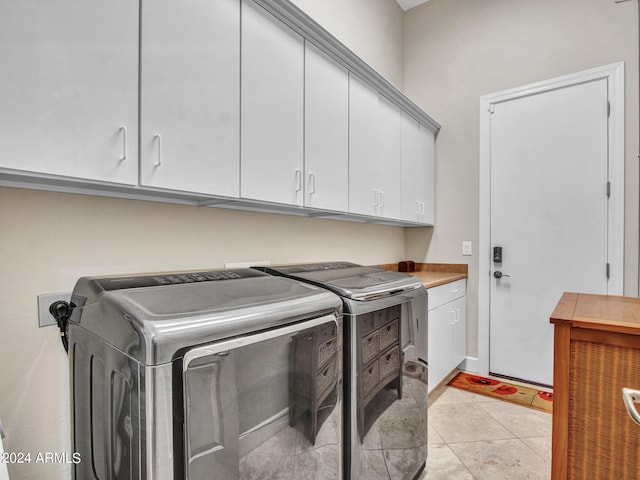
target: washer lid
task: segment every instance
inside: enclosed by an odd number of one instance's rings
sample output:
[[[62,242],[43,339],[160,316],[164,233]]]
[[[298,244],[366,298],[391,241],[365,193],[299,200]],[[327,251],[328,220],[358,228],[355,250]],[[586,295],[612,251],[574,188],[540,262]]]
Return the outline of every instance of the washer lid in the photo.
[[[70,320],[142,363],[154,365],[170,362],[182,349],[222,339],[276,327],[317,316],[333,313],[339,316],[342,311],[342,301],[335,295],[315,286],[280,277],[275,277],[250,269],[228,271],[186,272],[119,277],[84,277],[78,280],[71,301],[76,305]]]
[[[422,287],[421,281],[415,277],[402,273],[371,266],[363,266],[346,262],[312,264],[266,267],[265,271],[305,281],[327,288],[344,297],[361,301],[369,301],[417,289]]]

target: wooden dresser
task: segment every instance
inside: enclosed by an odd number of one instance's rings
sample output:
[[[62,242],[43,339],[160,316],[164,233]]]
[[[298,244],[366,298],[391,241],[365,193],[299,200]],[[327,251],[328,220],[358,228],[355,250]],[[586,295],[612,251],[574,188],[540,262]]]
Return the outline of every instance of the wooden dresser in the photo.
[[[334,323],[330,323],[306,330],[293,337],[292,360],[293,365],[292,384],[290,390],[290,406],[289,411],[290,425],[294,426],[296,417],[305,411],[309,411],[310,421],[307,430],[307,435],[312,445],[315,444],[315,437],[319,429],[318,420],[318,412],[323,402],[336,387],[341,369],[341,360],[338,328]]]
[[[391,307],[365,314],[359,317],[357,325],[357,341],[359,342],[357,350],[357,376],[358,380],[357,417],[358,428],[361,442],[366,434],[365,423],[365,408],[380,390],[389,384],[398,391],[398,398],[402,398],[402,353],[400,349],[401,328],[400,315],[400,304]]]
[[[632,480],[640,478],[640,426],[632,421],[625,408],[621,391],[622,387],[640,388],[640,298],[572,293],[564,293],[551,316],[551,321],[554,325],[554,400],[552,454],[552,480],[584,480],[595,479]]]

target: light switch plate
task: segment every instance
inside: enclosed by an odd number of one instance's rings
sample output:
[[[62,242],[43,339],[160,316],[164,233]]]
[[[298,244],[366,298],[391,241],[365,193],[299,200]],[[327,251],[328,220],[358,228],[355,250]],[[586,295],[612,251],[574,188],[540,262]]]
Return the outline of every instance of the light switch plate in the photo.
[[[50,305],[55,302],[60,300],[69,302],[71,298],[71,292],[66,292],[62,293],[44,294],[37,296],[38,306],[38,315],[39,327],[44,327],[53,325],[57,325],[55,318],[50,314],[49,309]]]
[[[468,256],[472,255],[472,242],[470,241],[463,241],[462,244],[462,255],[464,256]]]

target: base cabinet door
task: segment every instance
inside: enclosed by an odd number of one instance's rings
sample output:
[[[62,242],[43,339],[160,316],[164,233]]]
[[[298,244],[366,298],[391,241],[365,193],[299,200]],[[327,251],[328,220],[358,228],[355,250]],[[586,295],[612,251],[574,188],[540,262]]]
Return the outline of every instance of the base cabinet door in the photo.
[[[240,42],[240,0],[188,0],[180,2],[169,0],[156,0],[143,3],[142,15],[141,76],[141,181],[142,185],[199,193],[235,197],[239,196],[239,176]]]
[[[22,0],[0,2],[0,125],[0,167],[25,171],[125,184],[138,184],[137,131],[139,4],[134,0],[117,0],[106,2],[95,0]]]
[[[457,281],[427,289],[428,297],[428,361],[429,371],[428,388],[430,392],[439,384],[456,368],[466,359],[466,279]]]
[[[291,205],[303,205],[303,134],[304,110],[303,106],[304,92],[304,42],[302,37],[250,0],[242,0],[241,98],[241,197]]]
[[[451,307],[453,311],[453,315],[454,321],[452,331],[453,342],[452,355],[452,368],[456,368],[465,360],[466,356],[466,296],[457,299],[453,301]]]

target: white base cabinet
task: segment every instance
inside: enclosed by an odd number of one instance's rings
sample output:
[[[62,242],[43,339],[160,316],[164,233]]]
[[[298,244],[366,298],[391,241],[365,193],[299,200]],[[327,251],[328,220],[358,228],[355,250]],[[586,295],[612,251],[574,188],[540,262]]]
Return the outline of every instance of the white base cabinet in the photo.
[[[457,281],[427,289],[428,299],[428,387],[429,391],[436,387],[451,371],[459,366],[466,359],[466,280],[462,279]]]

